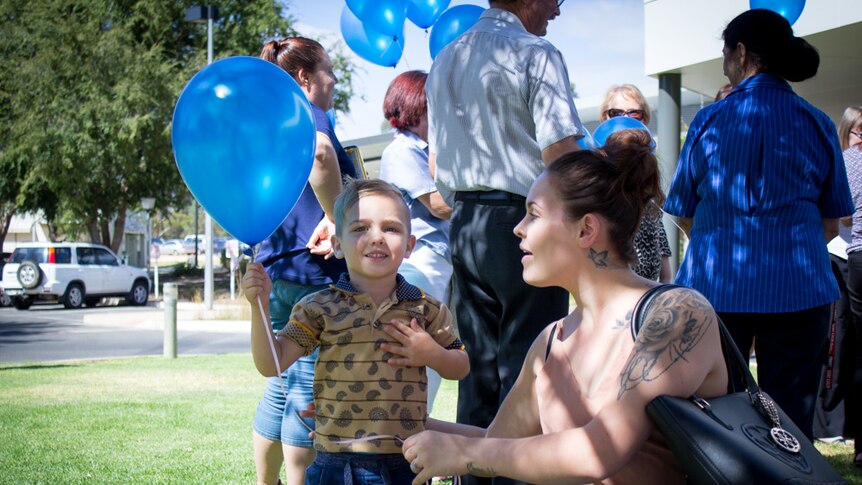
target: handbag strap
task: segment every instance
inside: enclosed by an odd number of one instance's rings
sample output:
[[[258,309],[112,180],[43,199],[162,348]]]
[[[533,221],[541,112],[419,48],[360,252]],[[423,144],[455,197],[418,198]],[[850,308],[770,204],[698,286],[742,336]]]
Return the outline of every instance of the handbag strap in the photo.
[[[760,389],[749,369],[748,362],[736,346],[732,337],[720,318],[716,315],[721,338],[722,351],[727,365],[729,392],[740,392],[745,389],[750,395],[758,394]],[[650,306],[658,295],[675,288],[686,288],[679,285],[667,284],[656,286],[648,290],[638,301],[633,310],[631,326],[632,337],[634,341],[644,323],[644,318]]]

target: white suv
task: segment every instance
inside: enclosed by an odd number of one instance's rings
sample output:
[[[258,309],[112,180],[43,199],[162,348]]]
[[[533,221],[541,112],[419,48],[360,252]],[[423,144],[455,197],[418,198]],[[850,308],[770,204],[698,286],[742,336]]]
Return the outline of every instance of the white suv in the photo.
[[[121,263],[115,254],[105,246],[87,243],[22,243],[16,248],[3,268],[3,275],[0,284],[7,295],[11,297],[13,306],[20,310],[26,310],[36,301],[60,302],[67,308],[79,308],[84,304],[94,306],[105,296],[124,296],[129,303],[136,305],[145,305],[149,299],[150,281],[145,270]]]

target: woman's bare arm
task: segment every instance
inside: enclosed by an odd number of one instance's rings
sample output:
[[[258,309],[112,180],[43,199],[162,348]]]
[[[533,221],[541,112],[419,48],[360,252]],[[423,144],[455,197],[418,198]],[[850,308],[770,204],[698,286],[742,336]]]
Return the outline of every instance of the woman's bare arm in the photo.
[[[586,426],[551,434],[515,439],[471,438],[428,432],[413,436],[404,443],[404,455],[408,461],[415,461],[421,470],[413,484],[418,484],[433,476],[469,474],[484,476],[504,476],[532,483],[588,483],[610,476],[624,467],[649,436],[652,426],[645,410],[647,403],[658,395],[666,394],[685,397],[699,391],[720,394],[726,386],[726,374],[721,354],[715,314],[704,298],[697,292],[687,289],[674,289],[659,296],[655,301],[628,361],[619,375],[620,386],[617,399],[608,403]]]

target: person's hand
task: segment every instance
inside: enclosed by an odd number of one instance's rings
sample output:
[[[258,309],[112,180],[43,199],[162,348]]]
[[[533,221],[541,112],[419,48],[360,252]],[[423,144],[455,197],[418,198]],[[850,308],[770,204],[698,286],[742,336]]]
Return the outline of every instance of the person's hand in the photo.
[[[324,215],[312,234],[306,246],[310,251],[311,254],[324,256],[324,259],[328,260],[334,256],[331,243],[331,236],[335,234],[335,225]]]
[[[307,404],[306,409],[299,411],[298,414],[303,418],[307,418],[316,419],[316,406],[313,401]],[[308,437],[313,439],[315,436],[314,430],[309,430]]]
[[[390,325],[383,328],[385,332],[396,340],[399,344],[381,343],[381,349],[399,356],[388,359],[389,365],[404,366],[428,366],[441,349],[437,342],[420,326],[414,317],[411,321],[409,326],[398,320],[392,320]]]
[[[245,274],[242,279],[241,286],[243,292],[247,300],[252,304],[253,308],[257,308],[256,304],[259,297],[263,300],[268,300],[272,287],[272,283],[269,277],[260,263],[248,263]]]
[[[431,431],[424,431],[408,438],[402,445],[402,454],[409,463],[412,471],[417,475],[411,484],[420,485],[426,482],[430,482],[433,477],[446,476],[460,476],[468,473],[465,456],[468,439],[462,436]]]

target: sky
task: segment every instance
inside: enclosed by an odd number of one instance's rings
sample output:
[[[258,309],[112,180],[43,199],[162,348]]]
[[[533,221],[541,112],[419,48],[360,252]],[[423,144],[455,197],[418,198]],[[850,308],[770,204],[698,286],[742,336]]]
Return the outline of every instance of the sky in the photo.
[[[550,23],[546,38],[562,52],[577,93],[576,105],[597,105],[608,88],[613,84],[634,83],[648,96],[657,92],[658,81],[645,75],[643,55],[644,30],[643,21],[644,11],[643,0],[566,0],[561,7],[561,15]],[[350,114],[338,113],[336,133],[342,142],[381,133],[383,96],[391,80],[400,73],[412,69],[429,70],[432,63],[429,51],[427,33],[407,20],[405,24],[405,53],[395,68],[377,66],[355,55],[346,45],[341,35],[339,23],[341,11],[345,5],[344,0],[287,0],[288,13],[297,21],[295,28],[303,35],[319,38],[326,47],[341,41],[344,53],[352,56],[358,70],[354,78],[355,95],[350,104]],[[472,4],[487,8],[487,0],[452,0],[450,6]]]

